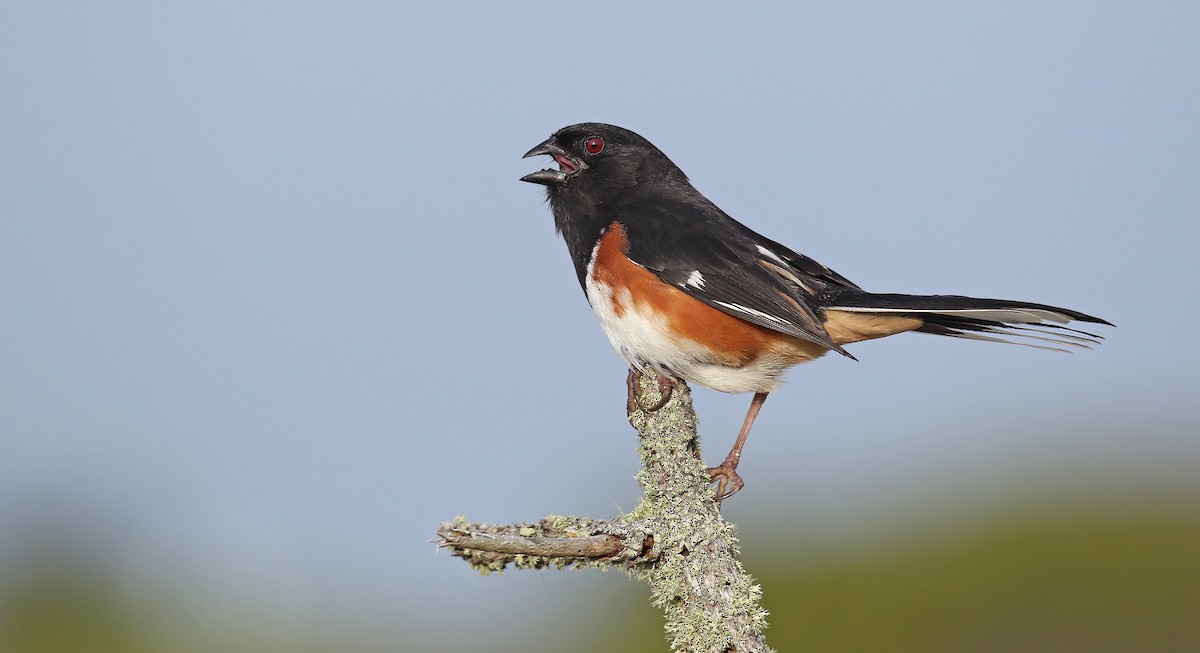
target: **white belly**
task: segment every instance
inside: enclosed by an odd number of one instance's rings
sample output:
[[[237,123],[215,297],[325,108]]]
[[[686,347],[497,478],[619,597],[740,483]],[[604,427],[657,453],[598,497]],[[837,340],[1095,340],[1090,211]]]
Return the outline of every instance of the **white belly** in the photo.
[[[612,288],[595,280],[589,268],[585,284],[587,297],[596,316],[613,347],[629,366],[645,371],[654,370],[664,375],[678,377],[725,393],[770,392],[778,386],[780,377],[790,364],[781,357],[771,354],[762,355],[740,367],[729,366],[716,360],[704,346],[672,334],[666,320],[650,311],[638,310],[626,290],[619,290],[615,297]]]

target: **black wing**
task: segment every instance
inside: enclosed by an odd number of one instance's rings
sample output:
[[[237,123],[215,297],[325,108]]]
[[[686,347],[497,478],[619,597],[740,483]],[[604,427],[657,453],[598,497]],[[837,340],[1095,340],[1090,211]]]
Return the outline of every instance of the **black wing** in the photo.
[[[845,287],[861,290],[861,288],[832,269],[805,255],[798,253],[783,245],[759,235],[743,225],[736,223],[753,238],[757,238],[764,243],[766,248],[782,258],[794,269],[809,275],[826,283],[834,289]]]
[[[842,347],[832,341],[816,309],[816,297],[832,286],[856,286],[818,263],[759,235],[726,215],[710,202],[685,199],[645,199],[625,208],[615,217],[625,228],[628,238],[630,259],[686,293],[721,311],[757,325],[819,344],[849,356]]]

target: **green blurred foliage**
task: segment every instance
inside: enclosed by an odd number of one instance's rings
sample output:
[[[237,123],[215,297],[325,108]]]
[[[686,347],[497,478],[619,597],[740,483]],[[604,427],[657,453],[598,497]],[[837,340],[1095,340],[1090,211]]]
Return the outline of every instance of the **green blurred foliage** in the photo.
[[[1015,519],[950,543],[927,542],[919,549],[810,569],[763,561],[769,607],[776,616],[770,642],[782,650],[818,650],[894,652],[1005,651],[1103,652],[1108,651],[1195,651],[1200,643],[1200,522],[1194,514],[1122,518]]]
[[[156,650],[154,629],[145,617],[127,609],[121,604],[112,588],[87,577],[61,575],[49,569],[33,575],[17,587],[8,588],[8,594],[0,603],[0,651],[16,653],[142,653]]]
[[[1141,509],[1012,511],[979,519],[972,525],[943,526],[832,552],[781,547],[773,551],[747,551],[746,565],[762,582],[771,619],[767,642],[778,651],[965,652],[1180,652],[1197,650],[1200,639],[1200,504],[1148,504]],[[158,613],[152,604],[123,602],[116,586],[74,565],[68,574],[48,563],[43,570],[24,570],[21,581],[0,588],[0,651],[26,653],[121,652],[201,650],[274,651],[410,650],[411,641],[392,639],[306,641],[278,633],[202,633],[203,625],[180,626]],[[666,651],[659,613],[647,605],[645,588],[629,584],[617,599],[582,618],[552,619],[565,629],[553,641],[571,641],[571,651]],[[496,633],[496,650],[527,650],[519,632]]]
[[[766,640],[775,650],[895,653],[986,652],[1131,652],[1180,653],[1200,650],[1200,512],[1195,505],[1149,506],[1143,514],[1104,515],[1095,511],[1024,513],[1019,511],[966,528],[942,529],[906,538],[890,550],[863,547],[813,560],[803,553],[746,551],[746,565],[761,581],[771,618]],[[664,651],[656,615],[639,605],[626,605],[615,622],[624,627],[590,650]]]

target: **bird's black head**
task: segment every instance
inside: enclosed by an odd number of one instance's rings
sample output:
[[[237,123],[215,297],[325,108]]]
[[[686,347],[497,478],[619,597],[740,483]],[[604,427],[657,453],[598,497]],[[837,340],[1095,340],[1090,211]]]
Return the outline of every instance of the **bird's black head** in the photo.
[[[583,206],[611,205],[619,198],[630,194],[631,188],[652,186],[656,180],[677,179],[686,184],[685,176],[665,155],[646,139],[627,129],[602,123],[582,123],[561,128],[548,139],[527,152],[524,156],[551,155],[558,164],[558,169],[544,169],[522,177],[523,181],[545,185],[552,205],[564,200]]]

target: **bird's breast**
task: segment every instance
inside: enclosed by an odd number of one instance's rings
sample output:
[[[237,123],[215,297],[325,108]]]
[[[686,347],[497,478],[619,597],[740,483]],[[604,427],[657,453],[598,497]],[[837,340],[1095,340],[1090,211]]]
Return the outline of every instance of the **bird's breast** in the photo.
[[[782,372],[791,365],[818,357],[828,351],[821,346],[744,321],[714,308],[666,282],[628,258],[628,237],[623,225],[614,222],[606,229],[593,249],[585,277],[585,290],[592,308],[611,343],[627,364],[641,368],[652,367],[664,373],[681,377],[724,392],[764,392],[774,389]]]

